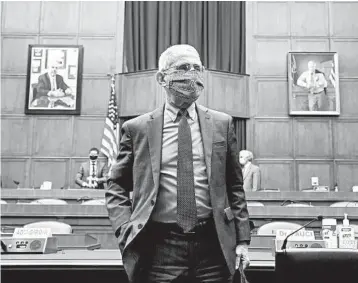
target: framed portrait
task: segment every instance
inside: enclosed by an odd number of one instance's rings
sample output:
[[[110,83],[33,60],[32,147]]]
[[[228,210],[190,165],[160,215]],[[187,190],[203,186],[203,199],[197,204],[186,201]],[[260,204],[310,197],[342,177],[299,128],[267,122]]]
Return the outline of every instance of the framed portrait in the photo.
[[[288,83],[289,105],[289,115],[307,115],[311,116],[332,115],[340,115],[340,102],[339,83],[338,60],[338,54],[335,52],[290,52],[288,55]]]
[[[28,56],[28,62],[26,84],[26,93],[25,114],[62,115],[80,115],[82,82],[83,58],[83,46],[75,45],[29,45]]]

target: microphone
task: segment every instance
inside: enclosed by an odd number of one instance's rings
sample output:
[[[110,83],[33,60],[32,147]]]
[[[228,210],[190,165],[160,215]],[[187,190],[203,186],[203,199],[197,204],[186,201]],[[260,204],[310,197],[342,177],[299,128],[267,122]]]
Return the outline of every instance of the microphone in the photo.
[[[301,227],[297,229],[288,235],[286,237],[283,242],[282,247],[281,245],[281,250],[285,250],[286,248],[287,242],[289,237],[302,229],[306,227],[315,221],[322,221],[323,218],[322,215],[320,215],[316,217]]]
[[[93,198],[86,196],[85,196],[78,198],[77,201],[78,202],[82,201],[93,200]]]

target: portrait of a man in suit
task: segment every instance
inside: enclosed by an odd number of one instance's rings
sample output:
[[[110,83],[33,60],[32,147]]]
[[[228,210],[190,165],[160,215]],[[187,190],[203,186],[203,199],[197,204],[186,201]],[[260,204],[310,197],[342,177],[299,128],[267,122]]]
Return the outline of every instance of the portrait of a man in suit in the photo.
[[[325,77],[324,73],[316,69],[316,62],[312,60],[308,62],[308,70],[302,73],[297,80],[297,85],[307,90],[308,92],[308,107],[309,111],[327,110],[323,108],[323,102],[325,98],[327,85],[327,81]]]
[[[261,184],[260,168],[259,167],[252,164],[253,156],[252,152],[247,150],[241,150],[240,153],[239,157],[239,161],[242,167],[243,172],[244,186],[244,190],[247,191],[256,191],[260,190]]]
[[[59,106],[66,108],[70,108],[74,106],[74,98],[72,94],[72,90],[65,82],[63,77],[57,73],[60,64],[55,60],[51,60],[49,63],[48,68],[46,73],[42,74],[38,77],[38,82],[34,89],[33,102],[32,100],[31,106],[36,107],[47,107],[54,108]]]
[[[196,103],[205,85],[203,78],[204,68],[198,53],[195,48],[189,45],[173,45],[163,52],[159,59],[156,80],[166,93],[166,101],[164,105],[151,112],[125,122],[122,127],[122,133],[117,160],[112,167],[108,182],[109,186],[106,196],[106,200],[109,217],[116,235],[124,266],[130,282],[230,282],[237,268],[245,268],[249,265],[248,248],[250,241],[250,232],[249,219],[237,146],[232,117],[226,114],[209,109]],[[133,200],[128,197],[133,190]]]
[[[288,73],[289,113],[292,115],[310,115],[314,116],[325,115],[340,115],[340,109],[339,77],[338,64],[338,54],[335,52],[289,52],[288,63]]]
[[[98,148],[91,148],[89,152],[89,160],[81,164],[81,165],[75,179],[76,184],[83,188],[100,189],[104,189],[104,185],[107,181],[108,177],[108,167],[106,163],[98,160],[99,152]]]

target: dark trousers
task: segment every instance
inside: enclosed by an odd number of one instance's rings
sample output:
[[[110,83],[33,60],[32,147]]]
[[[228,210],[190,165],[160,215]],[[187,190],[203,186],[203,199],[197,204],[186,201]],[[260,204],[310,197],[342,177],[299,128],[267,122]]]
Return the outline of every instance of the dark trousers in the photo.
[[[232,279],[220,246],[213,220],[201,222],[194,230],[194,233],[185,234],[176,224],[150,223],[148,225],[144,242],[142,246],[145,250],[141,261],[142,271],[140,283],[159,283],[170,282],[177,283],[186,282],[184,283],[214,282],[218,283],[225,282],[231,282]]]

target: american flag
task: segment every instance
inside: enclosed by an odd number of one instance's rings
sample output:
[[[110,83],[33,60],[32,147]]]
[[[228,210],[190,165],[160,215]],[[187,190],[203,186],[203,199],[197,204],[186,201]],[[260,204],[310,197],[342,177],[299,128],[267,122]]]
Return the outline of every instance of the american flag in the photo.
[[[335,68],[334,61],[332,61],[332,66],[329,78],[333,86],[336,87],[336,72]]]
[[[111,167],[118,154],[118,150],[119,128],[119,117],[117,109],[117,104],[115,86],[115,79],[112,75],[111,82],[111,92],[109,102],[107,115],[105,120],[104,131],[101,146],[101,151],[108,159],[108,166]]]

